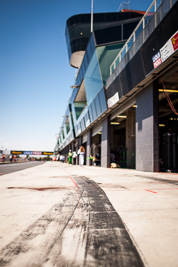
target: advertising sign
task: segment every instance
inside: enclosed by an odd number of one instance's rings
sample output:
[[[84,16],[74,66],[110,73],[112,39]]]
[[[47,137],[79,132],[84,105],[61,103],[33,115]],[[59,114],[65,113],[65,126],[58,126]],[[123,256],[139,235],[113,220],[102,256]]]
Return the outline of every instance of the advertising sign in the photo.
[[[160,50],[162,62],[164,62],[167,58],[171,56],[171,53],[172,55],[174,51],[171,39],[160,49]]]
[[[118,92],[116,93],[112,96],[112,97],[107,100],[107,103],[109,109],[111,107],[119,101],[119,96]]]
[[[173,47],[173,48],[175,52],[178,48],[178,32],[176,32],[176,33],[171,39],[171,40]]]
[[[23,151],[11,151],[11,154],[17,154],[15,155],[19,154],[23,154]]]
[[[42,155],[42,152],[38,151],[33,151],[33,155]]]
[[[160,51],[157,52],[152,58],[154,68],[156,68],[163,62],[173,54],[178,48],[178,30],[165,44],[160,50]]]
[[[31,151],[23,151],[23,154],[26,155],[33,155],[33,152]]]
[[[53,155],[53,152],[42,152],[42,155]]]
[[[49,152],[35,151],[17,151],[13,150],[15,151],[11,151],[11,154],[19,155],[17,154],[21,155],[19,154],[28,155],[53,155],[53,152]]]
[[[152,56],[152,59],[154,67],[154,68],[158,67],[162,62],[161,57],[161,55],[159,51],[156,55],[155,54],[153,58]]]

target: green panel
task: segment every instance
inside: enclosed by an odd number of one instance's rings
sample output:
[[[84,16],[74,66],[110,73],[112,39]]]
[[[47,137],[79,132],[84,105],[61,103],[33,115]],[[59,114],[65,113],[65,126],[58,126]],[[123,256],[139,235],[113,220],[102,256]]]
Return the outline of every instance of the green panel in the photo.
[[[122,48],[124,44],[124,42],[122,43],[116,44],[104,46],[98,47],[96,49],[97,54],[100,67],[102,77],[104,86],[106,83],[106,81],[110,75],[110,66]]]
[[[79,103],[74,103],[75,113],[76,115],[76,119],[78,119],[80,115],[86,106],[86,102],[82,102],[84,103],[81,102]]]

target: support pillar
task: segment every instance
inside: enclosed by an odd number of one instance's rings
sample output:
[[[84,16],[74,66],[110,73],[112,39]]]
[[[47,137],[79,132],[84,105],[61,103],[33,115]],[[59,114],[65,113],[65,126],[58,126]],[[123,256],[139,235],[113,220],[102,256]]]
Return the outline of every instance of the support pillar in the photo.
[[[82,139],[83,138],[79,137],[77,139],[77,151],[76,151],[77,153],[79,149],[82,144]],[[76,165],[79,165],[79,156],[77,156],[76,161]]]
[[[108,116],[102,123],[102,128],[101,145],[101,166],[104,167],[110,167],[110,117]]]
[[[135,167],[135,110],[131,109],[129,109],[126,113],[127,118],[126,119],[126,150],[127,148],[126,155],[126,167],[134,169]]]
[[[71,145],[72,154],[75,150],[75,147],[73,142]],[[75,165],[76,161],[76,159],[72,158],[72,164]]]
[[[86,156],[86,164],[87,166],[91,166],[92,164],[91,163],[91,159],[89,159],[89,158],[91,154],[91,130],[89,130],[87,134],[87,141]]]
[[[137,107],[136,110],[136,170],[149,171],[153,172],[155,171],[159,171],[159,140],[158,117],[158,88],[152,83],[137,95],[136,100]]]

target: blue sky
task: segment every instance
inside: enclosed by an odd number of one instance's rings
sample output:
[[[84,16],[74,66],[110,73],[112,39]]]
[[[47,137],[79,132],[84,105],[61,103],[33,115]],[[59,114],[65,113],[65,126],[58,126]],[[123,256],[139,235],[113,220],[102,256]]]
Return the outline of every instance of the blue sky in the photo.
[[[70,16],[81,13],[89,13],[91,8],[91,0],[0,0],[0,105],[1,109],[0,124],[0,149],[18,150],[53,151],[56,143],[56,135],[59,131],[71,92],[70,86],[74,83],[75,71],[69,64],[65,39],[65,25],[66,21]],[[122,1],[112,0],[94,0],[94,12],[116,12]],[[150,5],[152,0],[130,0],[131,9],[146,10]]]

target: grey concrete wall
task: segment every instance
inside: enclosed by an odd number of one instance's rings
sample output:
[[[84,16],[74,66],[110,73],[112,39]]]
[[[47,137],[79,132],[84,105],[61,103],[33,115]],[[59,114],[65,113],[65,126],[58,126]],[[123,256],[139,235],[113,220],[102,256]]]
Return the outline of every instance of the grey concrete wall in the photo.
[[[110,120],[108,116],[102,123],[102,128],[101,145],[101,166],[104,167],[110,167]]]
[[[137,106],[136,111],[136,169],[144,171],[159,171],[159,145],[158,122],[158,89],[152,84],[151,84],[136,96],[136,102]]]

